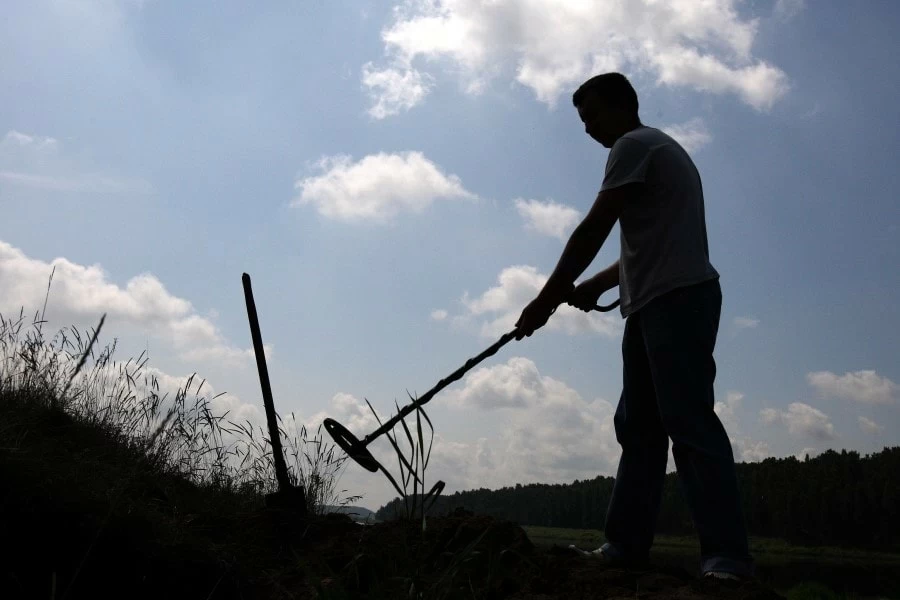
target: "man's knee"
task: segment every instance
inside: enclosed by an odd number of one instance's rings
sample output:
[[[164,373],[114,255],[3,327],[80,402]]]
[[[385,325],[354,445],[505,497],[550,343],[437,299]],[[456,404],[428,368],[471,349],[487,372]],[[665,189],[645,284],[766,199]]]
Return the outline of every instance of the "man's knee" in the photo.
[[[661,448],[667,453],[668,447],[668,434],[659,422],[650,421],[641,423],[635,420],[627,420],[616,415],[614,422],[616,437],[619,444],[623,447],[639,446],[644,448],[655,449]]]

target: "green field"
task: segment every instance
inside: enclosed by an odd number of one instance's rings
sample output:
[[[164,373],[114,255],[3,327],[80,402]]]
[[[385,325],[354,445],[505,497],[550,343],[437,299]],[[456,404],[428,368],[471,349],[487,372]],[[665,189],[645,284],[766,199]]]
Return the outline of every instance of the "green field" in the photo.
[[[758,576],[761,581],[789,598],[827,598],[854,599],[873,598],[900,599],[900,552],[881,552],[833,547],[810,547],[793,545],[779,539],[753,537],[749,539],[751,553],[756,561]],[[699,542],[696,536],[679,536],[657,535],[651,553],[651,560],[657,564],[680,566],[695,574],[699,573]],[[545,548],[554,545],[566,546],[573,544],[585,549],[595,549],[606,542],[602,531],[529,526],[523,526],[524,530],[536,546]],[[821,593],[803,593],[803,588],[811,590],[814,582],[820,584]],[[833,596],[828,595],[826,587],[834,592]]]

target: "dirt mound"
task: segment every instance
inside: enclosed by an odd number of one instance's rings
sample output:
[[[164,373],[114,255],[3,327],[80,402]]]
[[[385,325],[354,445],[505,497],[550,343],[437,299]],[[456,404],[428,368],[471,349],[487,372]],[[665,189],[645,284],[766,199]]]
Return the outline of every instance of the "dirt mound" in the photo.
[[[421,523],[398,521],[362,526],[336,515],[307,529],[305,541],[294,550],[319,574],[325,566],[335,575],[310,584],[322,592],[339,586],[356,598],[475,598],[521,600],[646,598],[696,600],[707,599],[774,600],[782,597],[753,582],[743,583],[701,580],[682,570],[652,565],[642,571],[612,568],[558,546],[547,549],[536,548],[518,524],[469,513],[458,512],[452,516],[429,518],[425,532],[421,532]]]

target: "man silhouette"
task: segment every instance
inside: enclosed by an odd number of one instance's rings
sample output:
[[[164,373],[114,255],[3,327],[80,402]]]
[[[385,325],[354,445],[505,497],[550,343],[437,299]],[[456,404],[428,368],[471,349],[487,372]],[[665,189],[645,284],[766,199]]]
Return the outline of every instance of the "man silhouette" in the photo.
[[[678,474],[701,543],[701,574],[722,578],[751,578],[754,573],[738,491],[733,454],[728,435],[714,411],[715,346],[722,299],[718,273],[710,263],[701,178],[690,156],[674,139],[657,129],[640,123],[637,94],[624,74],[607,72],[585,81],[573,95],[573,102],[589,136],[610,150],[600,191],[590,211],[570,236],[558,264],[537,297],[525,308],[517,322],[517,340],[526,337],[545,324],[555,309],[563,302],[589,312],[603,292],[619,286],[621,315],[626,319],[623,341],[623,387],[614,419],[617,441],[623,447],[605,523],[606,544],[592,552],[578,551],[616,565],[646,565],[653,541],[667,462],[669,437]],[[620,225],[620,257],[615,263],[574,287],[575,282],[595,257],[617,220]]]

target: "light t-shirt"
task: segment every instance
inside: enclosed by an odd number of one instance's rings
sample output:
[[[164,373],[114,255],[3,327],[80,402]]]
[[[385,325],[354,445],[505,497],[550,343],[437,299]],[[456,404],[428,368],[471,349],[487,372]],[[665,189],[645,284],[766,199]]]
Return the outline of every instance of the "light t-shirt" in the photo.
[[[620,216],[620,259],[619,276],[620,310],[623,317],[633,314],[655,298],[677,288],[718,278],[719,274],[710,264],[701,177],[689,155],[673,138],[656,128],[641,126],[625,134],[615,142],[609,153],[601,191],[636,182],[642,182],[640,195],[626,201]]]

